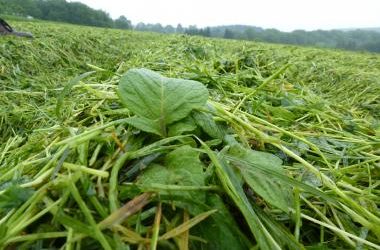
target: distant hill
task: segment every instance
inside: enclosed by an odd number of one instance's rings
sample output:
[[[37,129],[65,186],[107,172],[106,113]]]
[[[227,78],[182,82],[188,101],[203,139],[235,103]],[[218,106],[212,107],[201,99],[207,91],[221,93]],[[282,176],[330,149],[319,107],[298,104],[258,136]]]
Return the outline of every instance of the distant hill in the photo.
[[[368,28],[367,30],[371,31],[380,32],[380,27],[376,28]]]
[[[380,34],[380,27],[371,27],[369,28],[353,28],[341,29],[339,30],[346,31],[350,31],[361,30],[366,31],[379,32]]]

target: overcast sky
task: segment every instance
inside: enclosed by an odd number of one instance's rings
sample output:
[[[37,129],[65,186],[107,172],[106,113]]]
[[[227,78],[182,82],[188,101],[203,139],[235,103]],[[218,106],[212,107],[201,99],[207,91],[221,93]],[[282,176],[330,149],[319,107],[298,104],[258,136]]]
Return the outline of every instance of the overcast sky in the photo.
[[[139,22],[169,24],[175,26],[179,23],[185,26],[196,24],[199,27],[234,24],[244,24],[258,26],[265,28],[275,28],[284,31],[291,31],[295,29],[304,29],[308,30],[323,29],[345,28],[380,27],[380,0],[137,0],[133,1],[129,0],[78,0],[96,9],[101,9],[107,12],[114,18],[124,14],[134,25]]]

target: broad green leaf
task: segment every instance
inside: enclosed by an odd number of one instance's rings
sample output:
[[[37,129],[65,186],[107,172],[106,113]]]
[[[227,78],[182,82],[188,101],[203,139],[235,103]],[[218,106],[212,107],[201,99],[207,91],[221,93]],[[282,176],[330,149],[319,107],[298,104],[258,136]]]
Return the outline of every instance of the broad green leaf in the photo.
[[[168,130],[168,134],[169,136],[173,136],[180,135],[186,132],[190,132],[195,130],[197,127],[194,121],[191,117],[186,117],[186,118],[173,124],[169,126]]]
[[[160,128],[157,123],[154,122],[148,119],[141,117],[130,117],[129,119],[128,117],[127,123],[145,132],[147,132],[155,134],[162,136],[162,134]]]
[[[170,171],[165,167],[161,165],[157,164],[151,164],[143,173],[139,175],[137,182],[137,184],[142,184],[140,185],[156,183],[163,184],[170,184],[170,177],[172,178]]]
[[[217,139],[223,139],[226,134],[226,130],[222,125],[215,122],[212,115],[201,112],[196,111],[192,113],[192,116],[196,122],[202,129],[205,133],[206,133],[211,137]]]
[[[280,118],[287,121],[293,121],[297,118],[295,114],[292,112],[283,107],[276,107],[268,106],[268,108],[272,114],[275,119]]]
[[[155,123],[154,127],[159,126],[162,136],[166,136],[166,130],[168,125],[187,117],[192,110],[203,107],[206,103],[208,98],[208,90],[204,85],[198,82],[189,80],[177,79],[164,77],[157,73],[147,69],[131,69],[120,79],[118,94],[123,104],[136,115],[150,120]]]
[[[232,249],[237,250],[242,249],[240,250],[250,249],[250,243],[242,233],[234,219],[226,207],[222,199],[218,195],[214,194],[208,194],[206,201],[206,205],[210,207],[218,210],[217,212],[195,227],[191,229],[190,233],[199,237],[207,241],[207,243],[194,241],[190,241],[190,249],[202,249],[206,250],[209,249],[228,250]]]
[[[271,234],[272,235],[280,242],[282,246],[286,246],[288,247],[284,249],[300,249],[300,250],[304,249],[304,246],[298,242],[292,233],[290,233],[288,229],[282,224],[278,221],[275,220],[273,216],[272,217],[270,213],[268,213],[257,205],[258,204],[252,204],[252,206],[255,211],[260,217],[263,223]]]
[[[255,240],[260,248],[261,249],[266,250],[281,249],[281,248],[277,241],[273,238],[265,227],[262,223],[260,218],[253,209],[249,200],[245,193],[243,188],[239,180],[238,174],[234,172],[232,167],[225,158],[225,152],[224,148],[217,156],[203,141],[199,140],[199,141],[205,149],[212,162],[215,166],[215,171],[221,184],[223,187],[225,192],[238,208],[243,216],[251,232],[255,236]]]
[[[247,149],[243,147],[239,144],[234,144],[229,151],[230,154],[244,159],[248,159],[256,164],[258,164],[266,167],[272,169],[272,168],[276,170],[276,171],[280,171],[282,168],[282,160],[278,157],[272,154],[265,152],[257,151],[249,149]]]
[[[172,177],[170,180],[172,184],[188,186],[205,186],[205,176],[203,171],[204,165],[199,159],[199,152],[195,150],[189,146],[183,146],[168,154],[165,160],[165,165],[171,173]],[[178,193],[173,195],[181,194],[182,198],[187,199],[194,202],[195,204],[181,201],[175,202],[178,206],[184,208],[194,215],[203,212],[203,210],[198,208],[197,203],[205,203],[205,193],[200,191],[187,191],[185,192],[176,192]]]
[[[332,204],[338,205],[337,200],[333,197],[318,189],[311,185],[306,185],[303,181],[299,181],[293,178],[288,176],[282,172],[273,171],[267,168],[260,165],[254,164],[244,159],[229,155],[224,154],[224,158],[231,164],[237,166],[251,166],[246,168],[246,171],[253,172],[260,172],[266,175],[266,176],[270,176],[274,178],[283,185],[288,186],[297,187],[317,197],[320,197]],[[241,167],[238,168],[241,169]]]
[[[269,176],[254,168],[255,166],[259,166],[274,172],[280,173],[285,175],[283,168],[281,159],[276,156],[266,152],[255,151],[250,149],[247,149],[238,144],[234,144],[231,148],[229,153],[234,156],[244,160],[250,163],[249,165],[240,166],[243,177],[248,185],[259,195],[266,201],[272,205],[286,212],[289,212],[288,207],[293,205],[292,196],[292,191],[291,187],[277,181],[275,177]]]
[[[13,208],[15,208],[19,206],[25,202],[33,195],[34,192],[35,191],[29,188],[23,188],[19,186],[15,185],[13,185],[6,189],[4,193],[0,195],[0,212],[3,210],[9,210]]]
[[[189,146],[182,146],[167,155],[164,160],[164,166],[156,164],[150,165],[139,177],[136,184],[147,185],[155,183],[160,184],[191,186],[205,186],[205,176],[203,170],[203,165],[199,158],[199,153]],[[185,200],[192,201],[195,203],[205,203],[205,193],[200,191],[171,191],[161,190],[160,194],[169,196],[181,196]],[[198,214],[204,211],[192,203],[183,201],[174,201],[173,204],[180,207],[188,210],[192,214]]]
[[[224,155],[220,152],[217,157],[209,148],[208,153],[211,159],[216,167],[216,172],[220,181],[229,197],[232,199],[243,215],[252,233],[255,237],[255,239],[260,247],[260,249],[268,250],[277,249],[281,249],[276,239],[271,236],[267,229],[262,223],[261,219],[253,209],[250,202],[247,197],[240,182],[239,177],[233,170],[233,169],[224,158]]]
[[[260,249],[266,249],[270,250],[275,249],[303,249],[303,247],[295,242],[294,236],[288,232],[284,233],[282,228],[278,227],[277,223],[273,218],[269,218],[255,208],[256,206],[248,198],[245,193],[237,175],[232,169],[232,167],[227,159],[227,156],[222,152],[220,152],[216,159],[212,156],[214,164],[217,166],[217,173],[227,193],[234,201],[238,208],[239,208],[251,230]],[[279,235],[286,237],[281,239],[277,237]]]
[[[203,163],[199,159],[199,155],[200,153],[189,146],[183,146],[166,155],[165,164],[169,170],[182,177],[181,184],[188,185],[192,185],[197,186],[204,185],[204,180]]]

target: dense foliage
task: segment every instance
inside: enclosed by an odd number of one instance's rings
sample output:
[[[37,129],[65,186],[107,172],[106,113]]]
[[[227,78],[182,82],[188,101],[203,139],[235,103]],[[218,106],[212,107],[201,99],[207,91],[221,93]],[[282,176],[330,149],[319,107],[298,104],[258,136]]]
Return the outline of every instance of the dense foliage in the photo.
[[[15,29],[32,31],[36,38],[31,40],[8,36],[0,37],[0,249],[223,249],[227,250],[264,249],[380,249],[379,179],[380,145],[380,56],[376,54],[347,52],[180,35],[168,35],[77,26],[45,22],[15,22]]]
[[[126,17],[122,16],[115,20],[114,20],[105,12],[101,10],[95,10],[79,2],[68,2],[65,0],[0,0],[0,14],[16,15],[21,16],[29,16],[40,19],[86,25],[104,27],[112,27],[124,29],[131,29],[131,22]]]

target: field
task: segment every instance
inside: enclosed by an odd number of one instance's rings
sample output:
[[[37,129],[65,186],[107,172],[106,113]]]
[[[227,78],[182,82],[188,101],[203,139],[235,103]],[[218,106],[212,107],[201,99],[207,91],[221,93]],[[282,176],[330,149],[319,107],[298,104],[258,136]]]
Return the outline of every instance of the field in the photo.
[[[299,249],[380,249],[380,55],[229,40],[208,39],[179,35],[169,35],[84,27],[54,23],[14,21],[15,29],[34,32],[35,40],[0,36],[0,249]]]

